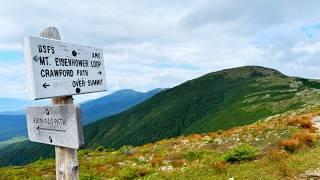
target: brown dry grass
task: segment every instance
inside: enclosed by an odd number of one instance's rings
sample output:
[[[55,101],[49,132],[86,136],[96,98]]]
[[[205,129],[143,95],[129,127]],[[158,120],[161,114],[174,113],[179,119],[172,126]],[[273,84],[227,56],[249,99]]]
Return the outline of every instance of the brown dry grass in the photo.
[[[281,176],[282,176],[286,179],[292,179],[295,173],[296,173],[294,169],[290,168],[287,164],[283,163],[282,162],[279,166],[280,171],[278,172],[281,172]]]
[[[317,137],[315,133],[311,133],[307,131],[303,130],[302,130],[294,134],[292,138],[283,140],[279,143],[280,147],[284,148],[286,150],[291,153],[299,149],[300,148],[307,146],[312,146],[316,140]]]
[[[175,159],[171,161],[172,166],[175,168],[183,166],[186,162],[186,160],[182,159]]]
[[[303,145],[312,146],[314,143],[316,139],[316,134],[314,133],[312,133],[304,131],[305,132],[299,132],[295,134],[293,138],[297,139],[301,145]]]
[[[226,172],[229,166],[229,164],[223,161],[216,161],[212,163],[211,166],[216,172],[220,174]]]
[[[294,139],[287,139],[283,140],[280,142],[280,146],[284,148],[286,150],[290,152],[292,152],[296,151],[299,147],[299,141],[300,140],[296,139],[292,138]]]
[[[307,114],[309,115],[305,115],[296,117],[291,117],[287,120],[287,124],[292,126],[295,125],[301,125],[299,126],[306,129],[310,129],[313,128],[313,124],[312,119],[313,116],[311,114]]]
[[[152,167],[157,167],[163,165],[163,158],[157,157],[159,158],[152,158],[154,159],[150,160],[150,165],[151,163]]]
[[[198,141],[202,139],[202,136],[199,134],[193,134],[189,136],[189,140],[192,141]]]
[[[277,149],[273,148],[275,149],[272,149],[266,153],[266,156],[269,160],[274,161],[279,161],[283,159],[288,157],[289,156],[288,153],[282,150]]]

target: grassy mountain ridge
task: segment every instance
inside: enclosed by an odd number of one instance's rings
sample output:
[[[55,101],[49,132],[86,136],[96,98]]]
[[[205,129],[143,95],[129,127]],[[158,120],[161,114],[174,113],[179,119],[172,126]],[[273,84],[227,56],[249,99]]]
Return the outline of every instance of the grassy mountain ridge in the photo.
[[[141,145],[168,138],[197,133],[205,133],[250,124],[270,116],[275,115],[309,106],[317,102],[320,98],[319,81],[286,76],[275,70],[267,68],[255,66],[247,66],[214,72],[186,82],[176,87],[161,92],[140,104],[121,113],[101,120],[84,127],[87,148],[95,148],[102,145],[107,148],[119,148],[125,145]],[[55,148],[41,144],[28,142],[24,144],[15,144],[8,146],[6,150],[10,149],[11,153],[10,152],[0,158],[0,166],[8,165],[13,162],[20,165],[30,161],[20,158],[17,154],[23,155],[25,157],[30,157],[32,161],[41,158],[52,157]]]
[[[81,179],[197,179],[227,179],[232,177],[236,179],[297,179],[313,177],[313,172],[318,172],[320,147],[319,137],[314,126],[315,119],[320,118],[319,113],[319,103],[315,103],[299,109],[290,111],[263,119],[250,125],[233,128],[228,130],[201,134],[196,134],[167,139],[133,148],[129,146],[124,147],[116,151],[107,151],[102,148],[81,150],[78,152],[80,167],[80,175]],[[48,160],[41,160],[25,166],[0,168],[0,179],[55,179],[55,167],[53,158]]]
[[[246,66],[211,73],[195,79],[186,82],[178,86],[159,93],[150,99],[120,114],[99,121],[90,125],[85,128],[85,136],[89,147],[101,145],[108,147],[118,148],[124,145],[139,145],[167,138],[196,133],[202,133],[214,131],[252,123],[262,118],[299,108],[315,98],[319,98],[319,92],[316,88],[319,86],[319,82],[300,78],[288,77],[277,71],[272,69],[256,66]]]

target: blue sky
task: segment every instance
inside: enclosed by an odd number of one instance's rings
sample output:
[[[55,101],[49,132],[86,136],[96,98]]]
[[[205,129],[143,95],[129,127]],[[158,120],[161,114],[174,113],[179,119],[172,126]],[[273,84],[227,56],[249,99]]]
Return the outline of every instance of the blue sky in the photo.
[[[263,1],[243,0],[236,1],[226,0],[172,0],[124,1],[95,0],[91,1],[35,0],[25,1],[11,0],[0,3],[0,75],[0,97],[20,98],[27,99],[25,71],[22,49],[22,36],[27,35],[38,35],[41,30],[49,26],[55,26],[59,29],[64,41],[94,46],[103,48],[106,70],[108,92],[129,88],[141,91],[145,91],[160,87],[173,87],[185,81],[216,70],[246,65],[259,65],[277,69],[288,75],[310,78],[320,78],[320,38],[319,34],[320,28],[320,1],[276,0]],[[95,93],[77,96],[77,100],[81,101],[107,94],[105,93]]]
[[[1,51],[0,54],[0,61],[6,61],[10,62],[15,61],[21,62],[21,61],[23,58],[23,53],[20,51]]]

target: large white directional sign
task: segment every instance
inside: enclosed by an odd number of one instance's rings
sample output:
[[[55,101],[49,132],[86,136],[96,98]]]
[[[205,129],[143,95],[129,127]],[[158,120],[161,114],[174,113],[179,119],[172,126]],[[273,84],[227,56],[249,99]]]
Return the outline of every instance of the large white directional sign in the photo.
[[[70,148],[77,149],[84,144],[83,129],[81,121],[80,107],[72,105],[56,105],[54,106],[28,107],[27,108],[27,120],[28,134],[30,141],[42,143]]]
[[[24,53],[28,76],[28,86],[30,98],[35,99],[39,99],[52,97],[86,93],[103,91],[106,90],[105,70],[104,66],[103,53],[102,49],[69,43],[51,39],[28,36],[24,37]]]

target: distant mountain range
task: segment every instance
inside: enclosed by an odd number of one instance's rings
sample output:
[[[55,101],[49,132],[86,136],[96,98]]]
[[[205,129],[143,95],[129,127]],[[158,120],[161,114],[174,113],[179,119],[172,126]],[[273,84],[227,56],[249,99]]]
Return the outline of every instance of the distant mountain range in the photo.
[[[27,134],[25,115],[26,114],[0,114],[0,120],[1,124],[0,129],[0,141],[2,141],[10,139],[14,137],[22,136],[26,136]]]
[[[127,109],[149,98],[163,89],[155,89],[148,92],[139,92],[128,89],[124,89],[126,90],[121,90],[100,98],[88,101],[80,104],[82,110],[83,120],[83,124],[85,125],[105,117],[118,113]],[[14,137],[23,136],[27,136],[26,121],[25,113],[23,110],[17,111],[12,111],[12,110],[23,109],[28,105],[38,105],[49,104],[49,101],[34,102],[26,100],[12,99],[0,99],[0,106],[6,106],[2,103],[8,103],[8,106],[13,108],[10,109],[6,107],[6,110],[11,110],[11,111],[0,112],[0,120],[1,124],[0,129],[0,141],[7,140]],[[17,104],[17,107],[14,107],[14,104]]]
[[[125,110],[137,104],[138,104],[154,95],[162,91],[163,89],[158,88],[144,93],[145,92],[140,92],[128,89],[122,90],[120,90],[107,96],[102,97],[97,99],[88,101],[84,103],[80,104],[85,125],[95,121],[102,118],[107,117],[111,115],[116,114]]]

